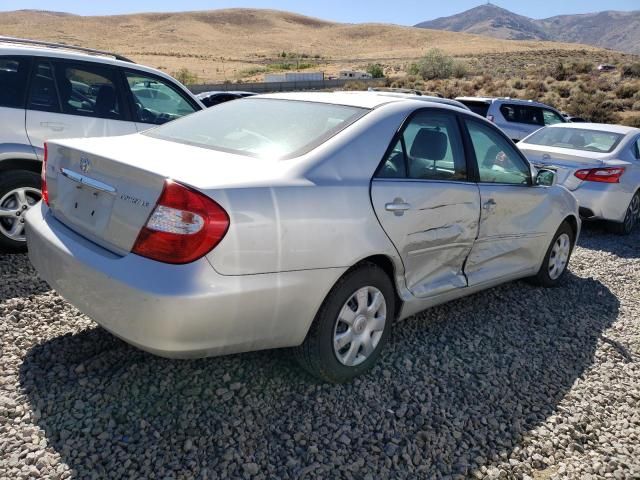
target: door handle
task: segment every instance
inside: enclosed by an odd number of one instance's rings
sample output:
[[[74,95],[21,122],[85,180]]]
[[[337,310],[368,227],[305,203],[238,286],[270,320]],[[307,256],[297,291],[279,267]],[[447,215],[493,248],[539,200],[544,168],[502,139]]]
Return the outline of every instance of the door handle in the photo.
[[[483,209],[488,210],[492,210],[496,205],[496,203],[494,199],[488,199],[483,205]]]
[[[408,203],[404,202],[404,200],[400,198],[396,198],[392,203],[386,203],[384,208],[388,211],[393,212],[396,216],[400,216],[404,214],[404,211],[409,210],[412,206]]]
[[[43,127],[48,128],[54,131],[63,131],[65,127],[65,124],[56,122],[42,122],[39,124]]]

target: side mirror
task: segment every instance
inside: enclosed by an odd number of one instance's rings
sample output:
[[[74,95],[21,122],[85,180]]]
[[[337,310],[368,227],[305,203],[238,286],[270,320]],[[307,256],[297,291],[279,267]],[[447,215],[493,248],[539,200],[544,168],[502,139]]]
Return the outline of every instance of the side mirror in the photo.
[[[553,170],[544,168],[538,169],[535,179],[535,185],[540,186],[553,186],[556,182],[556,172]]]

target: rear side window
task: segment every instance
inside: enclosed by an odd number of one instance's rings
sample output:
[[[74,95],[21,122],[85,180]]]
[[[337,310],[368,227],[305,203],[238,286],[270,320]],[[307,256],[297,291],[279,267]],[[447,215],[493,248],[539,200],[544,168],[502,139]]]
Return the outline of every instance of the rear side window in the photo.
[[[348,106],[293,100],[247,98],[223,103],[217,106],[143,133],[149,136],[196,146],[261,158],[284,159],[298,156],[316,147],[367,113],[367,109]]]
[[[120,96],[117,86],[116,71],[96,65],[80,65],[54,62],[56,80],[63,114],[67,114],[120,120],[124,119]]]
[[[543,110],[537,107],[514,104],[504,104],[500,106],[500,111],[507,122],[521,123],[535,125],[544,125],[544,120],[542,111]]]
[[[488,103],[479,101],[472,101],[462,100],[461,102],[469,108],[472,112],[485,117],[487,116],[490,105]]]
[[[30,87],[27,109],[58,113],[60,111],[60,104],[58,98],[57,88],[53,68],[49,61],[37,60],[33,69]]]
[[[417,114],[407,123],[400,138],[385,160],[377,176],[381,178],[407,178],[429,180],[467,180],[466,161],[456,118],[453,114],[429,111],[422,111]]]
[[[27,57],[0,57],[0,107],[19,108],[24,108],[25,92],[30,64],[30,59]]]

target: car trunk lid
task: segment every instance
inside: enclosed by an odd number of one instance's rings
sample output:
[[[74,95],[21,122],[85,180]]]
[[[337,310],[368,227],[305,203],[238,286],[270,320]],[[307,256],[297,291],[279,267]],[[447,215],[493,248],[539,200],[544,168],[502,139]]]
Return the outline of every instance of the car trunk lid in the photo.
[[[576,188],[583,182],[572,175],[578,170],[590,168],[597,168],[605,165],[604,159],[606,155],[591,152],[575,153],[568,152],[566,149],[552,148],[539,149],[526,145],[518,145],[529,161],[538,169],[547,167],[556,171],[556,182],[563,185],[572,190]]]
[[[123,256],[131,251],[140,231],[146,225],[168,178],[201,191],[244,185],[256,181],[266,182],[278,172],[277,162],[240,156],[166,141],[140,135],[132,135],[113,139],[104,138],[63,140],[48,143],[47,182],[50,209],[55,217],[67,226],[95,243]]]

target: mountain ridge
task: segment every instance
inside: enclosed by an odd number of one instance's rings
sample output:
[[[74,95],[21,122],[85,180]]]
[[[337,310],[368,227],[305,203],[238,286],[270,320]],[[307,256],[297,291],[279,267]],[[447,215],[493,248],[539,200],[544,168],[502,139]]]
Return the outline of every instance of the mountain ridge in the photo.
[[[628,53],[640,54],[640,10],[626,12],[611,10],[581,14],[559,15],[542,19],[535,19],[520,15],[493,4],[485,4],[448,17],[442,17],[418,23],[414,27],[481,35],[502,39],[515,40],[553,41],[585,44],[622,51]]]

